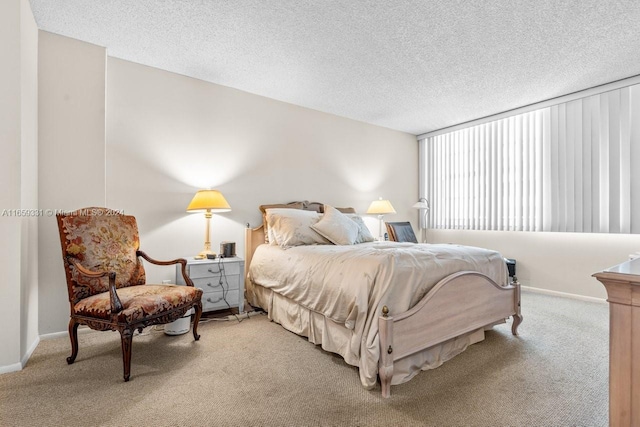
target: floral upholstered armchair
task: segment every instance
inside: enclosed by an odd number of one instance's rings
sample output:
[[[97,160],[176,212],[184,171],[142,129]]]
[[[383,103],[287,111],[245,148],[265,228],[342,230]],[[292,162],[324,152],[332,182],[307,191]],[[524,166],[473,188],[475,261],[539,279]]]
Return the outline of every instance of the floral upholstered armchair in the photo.
[[[70,307],[69,331],[72,353],[66,360],[70,365],[74,362],[78,353],[77,329],[80,323],[97,330],[117,330],[121,336],[122,353],[124,369],[124,380],[128,382],[130,375],[132,338],[134,330],[142,331],[145,326],[169,323],[183,316],[191,308],[195,309],[193,328],[194,339],[198,340],[197,326],[202,312],[202,290],[194,287],[186,272],[186,260],[159,261],[152,259],[139,249],[139,236],[135,217],[121,214],[116,211],[104,208],[84,208],[70,213],[57,215]],[[182,276],[187,286],[146,284],[145,273],[141,258],[156,265],[182,264]]]

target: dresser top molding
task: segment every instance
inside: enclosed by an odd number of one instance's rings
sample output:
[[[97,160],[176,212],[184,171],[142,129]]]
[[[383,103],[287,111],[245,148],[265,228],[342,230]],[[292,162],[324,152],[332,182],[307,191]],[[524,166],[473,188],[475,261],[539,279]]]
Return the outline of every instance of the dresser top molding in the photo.
[[[622,275],[620,279],[627,281],[635,281],[640,282],[640,258],[636,258],[606,269],[599,273],[597,273],[593,276],[606,275],[609,277],[615,278],[615,276]]]
[[[636,306],[640,306],[640,258],[636,258],[606,269],[592,276],[599,280],[605,287],[608,294],[608,301],[611,303],[616,303]]]

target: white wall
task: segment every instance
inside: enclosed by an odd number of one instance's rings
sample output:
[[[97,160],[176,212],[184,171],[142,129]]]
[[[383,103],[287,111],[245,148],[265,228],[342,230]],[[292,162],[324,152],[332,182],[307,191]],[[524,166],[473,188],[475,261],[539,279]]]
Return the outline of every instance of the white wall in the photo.
[[[225,87],[109,57],[107,79],[107,205],[137,216],[143,250],[160,259],[193,256],[203,248],[204,215],[185,213],[186,208],[197,189],[210,187],[220,189],[233,209],[228,213],[213,216],[211,233],[212,249],[217,252],[220,240],[236,241],[238,255],[244,250],[244,224],[258,225],[261,220],[259,204],[305,200],[325,202],[337,206],[351,206],[364,213],[371,201],[381,196],[390,199],[398,214],[387,216],[391,220],[409,219],[416,214],[411,207],[417,196],[417,143],[414,136],[281,102]],[[164,268],[147,269],[151,280],[174,278],[175,271]],[[377,231],[377,220],[370,218],[369,223]]]
[[[39,281],[39,333],[44,334],[66,330],[69,318],[69,306],[56,219],[50,214],[56,210],[74,210],[81,207],[102,206],[105,202],[105,88],[106,52],[104,48],[40,30],[39,43],[38,83],[39,87],[39,206],[46,213],[39,221],[38,241]]]
[[[604,269],[628,260],[628,254],[640,251],[640,239],[638,235],[619,234],[527,232],[487,231],[428,230],[428,241],[432,243],[453,243],[484,247],[500,251],[504,257],[517,259],[516,271],[518,279],[522,285],[551,291],[598,298],[606,298],[606,292],[603,286],[591,275]]]
[[[20,145],[21,122],[20,67],[20,49],[21,45],[20,22],[20,1],[14,1],[0,2],[0,55],[2,59],[0,69],[0,141],[2,141],[2,155],[0,159],[0,180],[3,184],[0,196],[0,209],[15,209],[20,207]],[[0,328],[0,340],[6,347],[6,351],[0,352],[0,366],[5,366],[9,369],[19,369],[20,351],[20,318],[21,314],[20,295],[20,251],[15,251],[21,245],[21,218],[3,215],[0,219],[0,234],[4,243],[0,246],[0,261],[4,277],[0,282],[4,310],[0,310],[0,323],[11,327]]]
[[[109,57],[105,81],[104,48],[44,32],[40,33],[40,149],[39,203],[42,209],[74,209],[85,206],[104,205],[136,216],[141,234],[142,249],[159,260],[196,255],[203,247],[204,215],[186,214],[186,207],[197,189],[211,187],[221,190],[231,205],[232,212],[215,216],[212,222],[212,247],[217,249],[221,240],[236,241],[238,255],[243,251],[245,223],[256,225],[260,222],[259,204],[306,199],[342,206],[353,206],[363,213],[372,200],[382,196],[391,200],[399,214],[388,218],[405,219],[415,214],[411,207],[417,193],[417,144],[414,136],[311,110]],[[40,308],[40,333],[66,331],[69,311],[55,218],[44,218],[40,223],[39,250],[40,279]],[[175,278],[172,268],[147,266],[148,280],[155,281]],[[371,218],[372,228],[377,226],[375,219]],[[107,139],[104,143],[105,119]]]
[[[0,3],[0,97],[0,138],[2,153],[0,157],[0,209],[3,213],[0,219],[0,234],[2,241],[0,248],[0,270],[4,273],[0,285],[0,294],[2,298],[2,309],[0,313],[0,340],[2,347],[0,354],[0,373],[21,369],[27,351],[34,348],[37,338],[37,313],[33,296],[38,266],[30,262],[35,250],[33,234],[35,219],[15,215],[20,209],[35,207],[32,192],[36,190],[33,175],[38,163],[34,153],[37,142],[37,114],[36,101],[37,85],[34,85],[37,59],[37,29],[27,0],[11,0]]]
[[[22,209],[38,209],[38,203],[38,69],[38,30],[28,0],[21,0],[21,134],[21,184],[20,188]],[[39,341],[38,314],[38,228],[39,216],[27,216],[22,219],[21,232],[21,345],[20,353],[23,366]]]

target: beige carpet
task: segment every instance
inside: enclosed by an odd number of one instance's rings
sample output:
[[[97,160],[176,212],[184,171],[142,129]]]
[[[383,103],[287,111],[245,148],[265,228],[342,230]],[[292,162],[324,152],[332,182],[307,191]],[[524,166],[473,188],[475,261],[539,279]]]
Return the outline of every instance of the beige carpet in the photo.
[[[392,387],[391,399],[381,399],[380,389],[365,390],[360,384],[356,368],[346,365],[340,357],[325,352],[260,315],[238,322],[208,322],[200,325],[201,340],[195,343],[191,334],[171,337],[150,328],[134,338],[131,382],[123,383],[119,335],[114,332],[90,332],[80,335],[80,351],[76,362],[69,366],[65,360],[69,353],[68,338],[41,341],[24,371],[0,375],[0,425],[7,426],[423,426],[606,426],[608,418],[608,305],[523,292],[523,322],[519,338],[510,335],[510,325],[502,325],[487,333],[487,339],[437,369],[421,373],[408,383]]]

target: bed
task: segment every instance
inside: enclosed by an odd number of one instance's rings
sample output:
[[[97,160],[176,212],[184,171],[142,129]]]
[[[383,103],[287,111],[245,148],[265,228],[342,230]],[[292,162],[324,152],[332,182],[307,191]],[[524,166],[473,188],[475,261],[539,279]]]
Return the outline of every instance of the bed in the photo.
[[[307,201],[280,205],[262,205],[263,225],[246,230],[245,253],[246,297],[250,305],[264,309],[273,321],[329,351],[341,355],[347,363],[358,367],[362,386],[374,388],[379,378],[383,397],[390,397],[391,386],[408,381],[422,370],[435,368],[463,351],[470,345],[484,339],[484,331],[512,317],[511,331],[515,336],[522,319],[520,307],[520,287],[516,279],[509,284],[505,260],[498,252],[473,247],[395,242],[374,242],[363,221],[351,208],[342,209]]]

